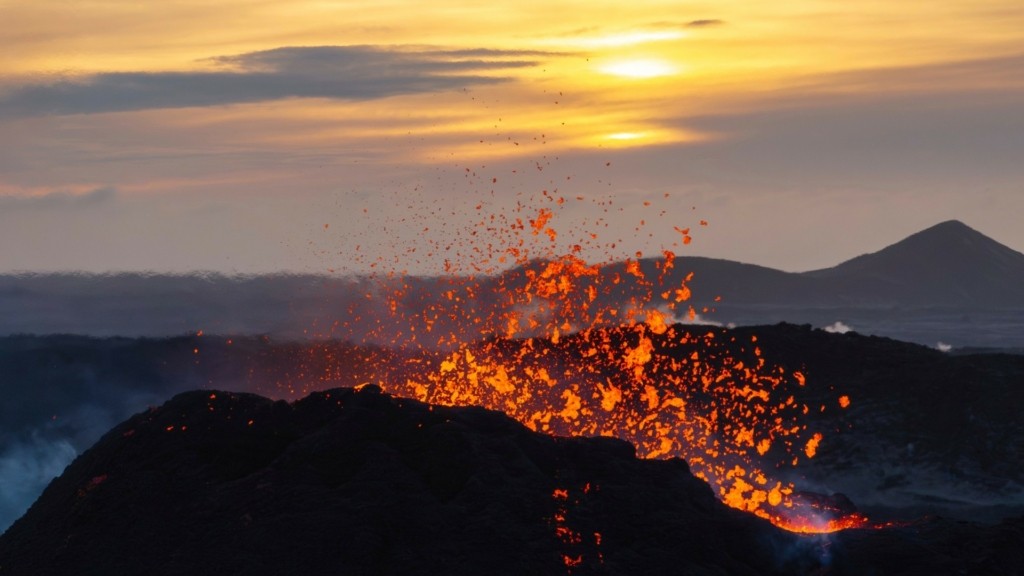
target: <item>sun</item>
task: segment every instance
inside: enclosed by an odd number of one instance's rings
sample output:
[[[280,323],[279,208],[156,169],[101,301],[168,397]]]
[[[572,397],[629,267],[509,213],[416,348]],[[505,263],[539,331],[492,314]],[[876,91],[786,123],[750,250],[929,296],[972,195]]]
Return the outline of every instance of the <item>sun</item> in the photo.
[[[664,60],[650,59],[629,59],[613,61],[599,67],[598,70],[603,73],[621,77],[637,79],[646,79],[667,76],[676,74],[678,70],[674,65]]]
[[[646,133],[640,132],[615,132],[617,133],[608,134],[606,138],[613,140],[623,141],[640,139],[644,137]]]

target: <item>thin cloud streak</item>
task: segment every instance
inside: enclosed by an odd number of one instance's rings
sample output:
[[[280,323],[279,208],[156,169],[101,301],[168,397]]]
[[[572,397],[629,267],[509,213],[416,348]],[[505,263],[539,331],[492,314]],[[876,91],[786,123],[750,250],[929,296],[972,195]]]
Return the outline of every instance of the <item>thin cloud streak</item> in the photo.
[[[700,19],[696,20],[692,20],[684,25],[691,28],[698,27],[710,27],[723,25],[725,22],[719,19]]]
[[[18,210],[49,210],[58,209],[62,210],[82,208],[99,205],[106,204],[114,200],[117,196],[117,191],[111,187],[100,187],[85,193],[80,194],[63,191],[56,191],[39,195],[18,195],[12,194],[0,195],[0,210],[11,212]]]
[[[0,98],[0,117],[18,117],[57,114],[85,114],[153,109],[215,106],[296,98],[320,98],[354,100],[371,100],[390,96],[452,90],[474,85],[491,84],[507,81],[508,77],[489,74],[538,65],[537,59],[520,59],[545,54],[535,51],[466,50],[425,50],[413,51],[371,46],[320,46],[316,47],[287,47],[207,59],[229,70],[186,72],[109,72],[49,82],[16,86]]]
[[[986,58],[960,59],[922,65],[912,65],[877,67],[826,74],[818,74],[797,82],[807,90],[834,91],[838,88],[847,92],[858,91],[872,93],[897,91],[906,93],[918,91],[933,91],[956,92],[998,88],[1009,88],[1024,89],[1024,53],[1018,53]]]

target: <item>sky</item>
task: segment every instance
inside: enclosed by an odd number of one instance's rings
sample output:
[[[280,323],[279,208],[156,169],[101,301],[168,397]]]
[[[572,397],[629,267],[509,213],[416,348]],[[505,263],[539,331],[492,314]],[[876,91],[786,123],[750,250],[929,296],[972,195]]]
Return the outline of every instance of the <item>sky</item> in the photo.
[[[1016,250],[1024,250],[1024,5],[1017,0],[703,2],[518,0],[514,2],[267,0],[133,2],[125,0],[0,0],[0,272],[86,271],[363,273],[383,267],[418,274],[439,274],[446,260],[470,261],[506,237],[488,228],[489,215],[528,219],[550,204],[561,248],[586,240],[590,258],[623,258],[678,245],[678,229],[692,228],[693,242],[677,253],[727,258],[793,271],[821,268],[878,249],[943,220],[958,219]]]

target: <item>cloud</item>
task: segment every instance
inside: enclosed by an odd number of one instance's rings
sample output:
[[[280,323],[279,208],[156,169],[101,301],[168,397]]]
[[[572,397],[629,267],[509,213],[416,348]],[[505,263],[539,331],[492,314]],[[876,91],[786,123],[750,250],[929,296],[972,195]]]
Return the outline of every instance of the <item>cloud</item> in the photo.
[[[894,89],[905,91],[932,91],[938,89],[945,91],[956,91],[999,88],[1020,90],[1024,81],[1024,52],[993,57],[945,61],[920,65],[891,66],[838,72],[806,78],[805,90],[840,85],[847,89],[861,89],[867,92],[890,91]]]
[[[224,69],[192,72],[109,72],[17,86],[0,96],[0,116],[30,116],[52,114],[83,114],[151,109],[225,105],[295,98],[322,98],[362,100],[398,95],[450,90],[472,85],[496,83],[509,79],[492,73],[537,65],[533,58],[547,53],[533,51],[404,49],[369,46],[319,46],[315,47],[287,47],[207,59]]]
[[[710,27],[722,25],[726,23],[724,20],[716,19],[697,19],[688,21],[668,20],[663,20],[649,23],[648,25],[653,28],[667,28],[671,29],[684,28]]]
[[[725,22],[719,19],[697,19],[686,23],[685,27],[709,27],[723,25]]]
[[[1012,154],[1024,145],[1024,76],[1020,87],[994,85],[998,76],[1012,83],[1010,76],[1002,76],[996,71],[1024,64],[1024,58],[979,62],[974,70],[962,64],[907,71],[901,76],[887,70],[809,80],[804,92],[758,102],[757,107],[746,113],[683,117],[671,122],[671,126],[721,136],[702,147],[707,158],[720,158],[736,179],[746,172],[763,185],[765,181],[779,176],[789,188],[815,179],[821,182],[908,182],[911,176],[918,187],[926,185],[935,174],[943,174],[939,181],[993,184],[994,175],[1019,172],[1019,161]],[[951,77],[977,78],[972,82],[946,82]],[[849,87],[847,94],[838,89]]]
[[[0,195],[0,211],[62,209],[79,209],[108,203],[114,200],[118,194],[113,187],[100,187],[84,193],[73,193],[65,191],[56,191],[40,195]]]

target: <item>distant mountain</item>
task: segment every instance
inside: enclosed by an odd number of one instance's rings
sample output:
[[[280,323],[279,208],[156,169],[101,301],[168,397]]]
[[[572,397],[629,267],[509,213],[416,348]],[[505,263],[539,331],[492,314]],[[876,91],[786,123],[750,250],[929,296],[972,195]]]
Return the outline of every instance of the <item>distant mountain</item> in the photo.
[[[952,220],[935,225],[877,252],[860,256],[831,268],[805,273],[806,277],[822,280],[826,290],[843,302],[924,307],[929,306],[958,306],[968,308],[1024,308],[1024,255],[993,240],[958,221]]]
[[[181,275],[138,273],[108,274],[61,274],[0,275],[0,334],[82,334],[96,336],[174,336],[200,331],[237,334],[271,334],[301,337],[304,330],[317,330],[317,319],[333,318],[332,310],[342,309],[360,292],[358,284],[315,275],[276,275],[237,277],[213,274]]]
[[[507,293],[525,285],[528,274],[542,270],[545,262],[534,262],[493,277],[453,278],[332,277],[312,275],[279,275],[240,277],[217,275],[178,276],[146,274],[94,275],[55,274],[0,276],[0,335],[72,333],[105,336],[168,336],[200,331],[223,334],[267,334],[292,338],[329,337],[381,343],[412,335],[409,318],[422,320],[416,336],[425,336],[422,323],[429,310],[434,334],[458,334],[461,340],[505,332],[498,312],[517,303]],[[639,261],[646,280],[638,281],[623,262],[602,265],[600,275],[613,289],[599,296],[602,306],[626,309],[638,298],[686,283],[692,291],[694,309],[708,320],[723,324],[750,325],[787,321],[824,327],[839,321],[855,330],[934,346],[940,341],[957,347],[1024,348],[1024,256],[957,221],[948,221],[929,228],[888,247],[826,269],[795,273],[732,261],[700,257],[677,257],[672,271],[663,271],[657,258]]]
[[[831,268],[801,273],[790,273],[722,260],[689,257],[677,259],[676,270],[694,272],[691,286],[698,311],[705,307],[715,310],[707,318],[723,323],[746,325],[781,322],[809,323],[819,327],[832,326],[934,346],[1009,348],[1024,346],[1024,255],[995,241],[957,221],[945,221],[879,251],[865,254]],[[670,281],[679,281],[683,275],[679,272]]]
[[[993,240],[958,221],[947,221],[917,233],[880,251],[859,256],[830,268],[800,273],[790,273],[723,260],[690,257],[678,259],[677,269],[695,272],[693,287],[698,300],[720,295],[727,304],[797,307],[897,307],[906,308],[955,307],[965,309],[1024,309],[1024,255]]]

